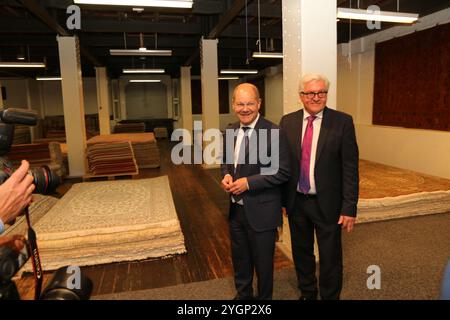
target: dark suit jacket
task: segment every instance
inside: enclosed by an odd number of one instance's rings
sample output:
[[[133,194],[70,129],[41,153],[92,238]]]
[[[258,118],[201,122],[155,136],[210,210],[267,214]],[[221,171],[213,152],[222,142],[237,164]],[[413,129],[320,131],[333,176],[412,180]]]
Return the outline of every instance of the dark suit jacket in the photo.
[[[325,107],[317,146],[314,175],[319,205],[326,220],[331,223],[337,222],[341,214],[356,217],[359,185],[359,179],[358,166],[359,154],[352,117],[344,113]],[[280,126],[286,134],[290,151],[291,165],[291,176],[285,187],[283,202],[288,214],[294,210],[295,200],[300,172],[301,150],[301,138],[303,122],[303,109],[286,115],[281,119]]]
[[[281,185],[287,181],[289,177],[289,152],[284,135],[278,126],[260,116],[250,137],[249,150],[250,154],[257,154],[257,161],[253,164],[243,164],[240,170],[240,177],[247,177],[249,186],[249,190],[243,193],[244,208],[250,225],[255,231],[259,232],[277,228],[282,224],[281,203]],[[234,163],[226,163],[227,156],[226,139],[226,135],[224,135],[224,141],[221,170],[223,178],[227,174],[234,175]],[[261,170],[268,169],[273,163],[264,164],[260,156],[260,152],[265,155],[279,159],[279,165],[277,170],[268,175],[261,174]],[[232,129],[235,134],[234,138],[230,137],[228,142],[233,144],[233,148],[229,148],[228,152],[234,152],[234,141],[240,126],[239,121],[227,127],[227,130]],[[268,150],[254,150],[255,146],[261,147],[258,137],[262,137],[266,138]],[[270,129],[276,129],[279,134],[279,139],[272,138]],[[267,129],[267,136],[259,135],[259,134],[262,129]],[[278,151],[274,148],[273,143],[279,143]]]

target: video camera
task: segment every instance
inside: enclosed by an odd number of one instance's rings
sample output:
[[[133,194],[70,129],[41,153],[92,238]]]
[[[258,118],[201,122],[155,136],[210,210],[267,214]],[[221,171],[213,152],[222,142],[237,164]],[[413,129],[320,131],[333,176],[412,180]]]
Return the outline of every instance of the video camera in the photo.
[[[57,270],[47,286],[41,294],[41,289],[43,277],[35,233],[31,226],[27,207],[25,210],[25,214],[28,226],[28,240],[24,249],[20,253],[6,246],[0,246],[0,300],[16,300],[20,298],[17,288],[11,279],[28,259],[31,255],[36,286],[35,289],[35,299],[50,300],[85,300],[89,299],[92,288],[92,281],[88,278],[80,274],[77,282],[80,287],[73,287],[68,283],[72,274],[69,267],[63,267]],[[13,141],[15,124],[19,124],[32,126],[37,124],[37,114],[33,111],[25,109],[12,108],[0,111],[0,185],[6,181],[14,171],[12,165],[3,157],[9,152]],[[48,194],[53,193],[57,187],[61,182],[61,177],[47,166],[43,166],[29,170],[34,179],[35,193]]]

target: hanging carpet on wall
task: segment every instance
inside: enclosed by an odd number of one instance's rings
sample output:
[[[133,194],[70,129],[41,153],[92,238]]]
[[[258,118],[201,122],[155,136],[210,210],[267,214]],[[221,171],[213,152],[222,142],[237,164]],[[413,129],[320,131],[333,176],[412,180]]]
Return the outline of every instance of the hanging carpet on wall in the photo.
[[[175,208],[167,176],[148,179],[89,182],[74,184],[70,190],[65,194],[35,226],[43,270],[54,270],[60,267],[69,265],[84,266],[123,261],[130,261],[163,257],[186,252],[183,236]],[[29,261],[23,271],[31,271],[32,267]]]

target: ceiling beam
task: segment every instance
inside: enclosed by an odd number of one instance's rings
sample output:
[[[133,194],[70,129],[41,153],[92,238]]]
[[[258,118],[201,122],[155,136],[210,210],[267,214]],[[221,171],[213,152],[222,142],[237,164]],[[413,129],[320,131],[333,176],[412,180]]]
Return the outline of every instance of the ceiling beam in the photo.
[[[45,8],[41,7],[35,0],[21,0],[22,4],[32,13],[39,18],[39,20],[48,26],[51,30],[55,31],[58,35],[63,36],[71,36],[64,28],[60,26],[58,22],[53,19]],[[80,50],[81,54],[91,62],[94,66],[99,67],[103,65],[91,54],[89,52],[86,48],[80,46]]]
[[[218,22],[212,29],[206,38],[209,39],[215,39],[220,35],[222,31],[226,29],[231,23],[245,7],[247,5],[247,6],[254,0],[235,0],[232,4],[230,8],[221,16]],[[199,56],[199,48],[192,53],[185,63],[186,66],[192,65],[193,61]]]

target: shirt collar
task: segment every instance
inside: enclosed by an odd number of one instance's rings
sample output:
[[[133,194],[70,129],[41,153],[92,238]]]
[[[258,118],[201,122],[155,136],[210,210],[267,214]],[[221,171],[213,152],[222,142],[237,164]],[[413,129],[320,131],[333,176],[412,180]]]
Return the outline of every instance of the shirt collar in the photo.
[[[240,128],[244,127],[248,127],[252,129],[254,129],[255,126],[258,120],[259,120],[260,114],[258,113],[257,117],[255,119],[251,124],[247,125],[242,125],[242,123],[240,123]]]
[[[304,121],[307,120],[307,116],[308,118],[311,114],[304,108],[303,109],[303,119]],[[323,117],[323,111],[325,110],[323,110],[321,111],[315,115],[318,118],[322,119]]]

